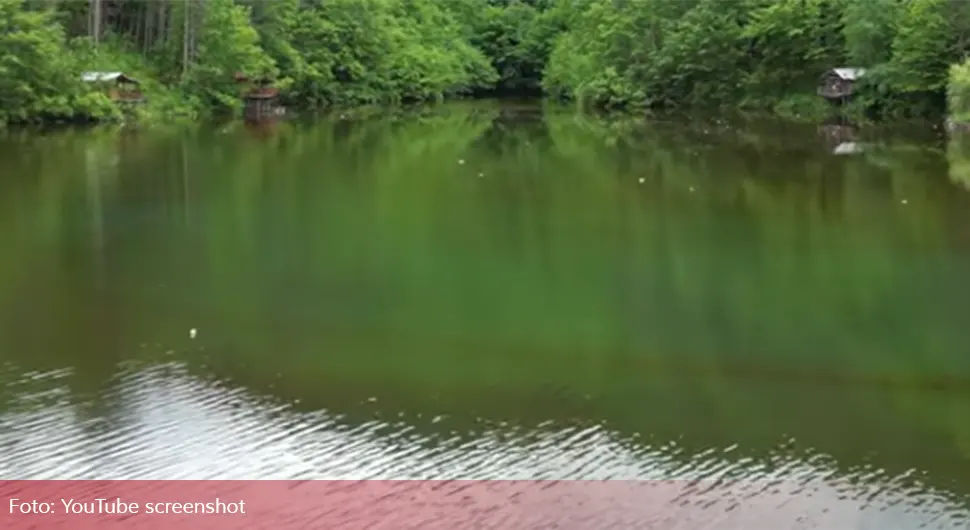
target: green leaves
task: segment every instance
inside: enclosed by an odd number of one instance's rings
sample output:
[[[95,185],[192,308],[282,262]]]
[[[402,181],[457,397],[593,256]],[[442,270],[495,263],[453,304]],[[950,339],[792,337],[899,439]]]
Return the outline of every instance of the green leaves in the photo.
[[[964,0],[272,0],[156,0],[101,0],[99,11],[82,2],[48,2],[27,6],[24,0],[0,0],[0,121],[70,116],[102,116],[105,101],[79,82],[79,68],[133,72],[143,80],[153,105],[168,110],[232,110],[241,106],[235,73],[274,78],[286,102],[297,107],[430,100],[462,95],[501,92],[549,95],[601,106],[778,107],[779,102],[813,96],[820,75],[831,67],[867,67],[858,102],[911,107],[942,100],[949,66],[970,54],[970,13]],[[101,13],[99,24],[91,24],[94,13]]]
[[[949,111],[953,119],[964,122],[970,122],[970,60],[967,60],[962,63],[950,66],[947,90],[948,104]]]
[[[102,94],[91,94],[91,89],[83,85],[80,78],[80,70],[65,46],[65,35],[60,25],[56,23],[54,12],[48,9],[28,10],[24,0],[0,0],[0,122],[41,119],[58,120],[71,119],[77,115],[97,115],[103,117],[111,114],[110,104]]]
[[[681,1],[661,0],[589,0],[581,5],[575,2],[567,33],[557,39],[544,73],[543,86],[551,94],[603,105],[679,105],[693,106],[753,105],[770,108],[791,97],[814,93],[819,76],[830,68],[843,66],[866,67],[872,74],[860,85],[874,89],[864,95],[866,101],[894,99],[905,93],[917,93],[917,100],[935,97],[943,91],[947,66],[970,53],[970,11],[958,0],[735,0],[727,1],[701,0]]]
[[[950,61],[948,45],[950,29],[944,11],[946,0],[911,0],[906,7],[896,26],[896,33],[892,43],[892,56],[890,62],[890,85],[900,92],[919,92],[940,91],[945,87],[947,69]]]
[[[891,56],[891,45],[896,29],[896,23],[902,12],[900,0],[858,0],[846,2],[842,11],[843,34],[845,41],[847,61],[854,65],[873,65],[887,62]]]
[[[264,77],[274,79],[278,73],[275,62],[262,48],[259,34],[249,21],[250,8],[235,4],[232,0],[209,0],[205,3],[201,26],[198,31],[196,55],[186,72],[184,83],[190,91],[203,97],[215,108],[235,109],[241,106],[239,95],[239,87],[234,77],[237,72],[253,78]]]
[[[315,5],[302,13],[289,32],[294,48],[300,51],[306,67],[305,71],[283,72],[294,79],[293,89],[301,99],[316,104],[339,104],[370,103],[393,100],[423,100],[461,93],[494,82],[495,74],[484,55],[462,38],[463,30],[454,15],[428,0],[335,0]]]

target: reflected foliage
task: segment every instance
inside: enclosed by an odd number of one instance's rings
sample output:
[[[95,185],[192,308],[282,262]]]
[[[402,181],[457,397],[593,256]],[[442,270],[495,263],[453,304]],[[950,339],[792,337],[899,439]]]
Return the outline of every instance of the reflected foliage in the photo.
[[[755,121],[605,119],[547,107],[456,104],[354,119],[336,117],[256,128],[236,124],[180,131],[124,130],[5,136],[1,143],[0,235],[13,258],[0,265],[4,318],[0,347],[9,362],[35,369],[86,365],[88,356],[108,367],[125,358],[150,362],[175,358],[276,395],[304,400],[305,406],[347,406],[376,393],[421,410],[534,419],[584,417],[697,445],[768,447],[784,432],[851,463],[876,450],[884,466],[967,469],[970,361],[965,340],[970,286],[966,281],[970,194],[955,186],[963,148],[901,139],[907,136],[860,128],[857,140],[873,147],[856,156],[835,156],[816,127]]]

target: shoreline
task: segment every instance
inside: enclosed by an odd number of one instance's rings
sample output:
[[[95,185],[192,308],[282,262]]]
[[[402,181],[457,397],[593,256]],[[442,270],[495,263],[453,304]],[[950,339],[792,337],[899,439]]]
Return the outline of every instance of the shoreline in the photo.
[[[692,108],[627,109],[584,106],[575,101],[544,97],[526,97],[511,95],[500,95],[493,97],[478,96],[450,98],[417,102],[306,107],[279,105],[285,112],[256,120],[246,119],[241,112],[230,115],[209,114],[189,118],[174,116],[158,119],[140,119],[136,116],[119,120],[96,120],[85,118],[74,120],[37,120],[9,123],[0,122],[0,132],[18,131],[43,133],[63,129],[92,129],[109,126],[134,129],[176,126],[196,126],[210,124],[244,123],[255,126],[322,118],[339,115],[341,119],[356,119],[388,115],[417,113],[445,106],[466,105],[496,105],[504,109],[516,108],[566,111],[600,119],[615,120],[633,119],[669,121],[674,118],[690,121],[700,120],[718,123],[758,122],[767,121],[797,125],[804,125],[890,128],[916,126],[923,128],[939,128],[949,132],[970,132],[970,120],[957,120],[946,114],[925,118],[902,117],[870,119],[833,113],[821,115],[790,115],[770,109],[722,108],[718,109]]]

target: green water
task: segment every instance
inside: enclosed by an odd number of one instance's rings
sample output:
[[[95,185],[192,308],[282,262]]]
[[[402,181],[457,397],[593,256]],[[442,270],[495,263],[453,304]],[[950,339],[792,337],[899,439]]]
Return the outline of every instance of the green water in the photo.
[[[461,473],[492,477],[690,477],[717,474],[756,480],[768,469],[809,466],[798,475],[851,484],[869,483],[916,503],[929,494],[941,528],[962,528],[970,484],[970,193],[960,185],[970,150],[923,127],[862,129],[855,134],[863,152],[842,156],[815,125],[676,117],[641,120],[582,116],[567,110],[521,105],[455,104],[409,112],[360,117],[320,117],[256,128],[235,124],[186,130],[11,132],[0,140],[0,280],[2,391],[0,475],[6,478],[111,476],[272,477]],[[407,438],[382,468],[372,444]],[[255,461],[241,468],[222,458],[238,449]],[[367,441],[333,438],[367,430]]]

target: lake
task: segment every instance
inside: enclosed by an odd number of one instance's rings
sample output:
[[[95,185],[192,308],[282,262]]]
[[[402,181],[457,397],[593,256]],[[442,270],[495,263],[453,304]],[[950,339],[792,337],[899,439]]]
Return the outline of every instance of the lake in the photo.
[[[306,118],[257,127],[234,123],[192,128],[10,131],[0,136],[0,324],[0,476],[7,478],[276,478],[663,479],[673,486],[699,479],[729,481],[728,499],[762,499],[760,515],[773,517],[777,528],[968,528],[970,501],[970,139],[950,138],[927,126],[857,128],[695,117],[609,118],[526,104],[457,103],[397,112]],[[725,507],[685,499],[681,508],[698,521],[721,522]]]

